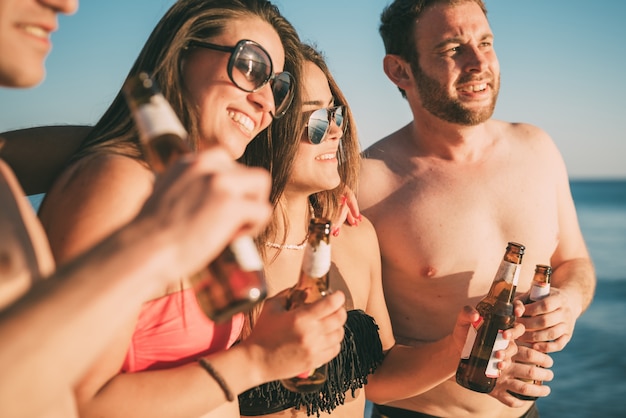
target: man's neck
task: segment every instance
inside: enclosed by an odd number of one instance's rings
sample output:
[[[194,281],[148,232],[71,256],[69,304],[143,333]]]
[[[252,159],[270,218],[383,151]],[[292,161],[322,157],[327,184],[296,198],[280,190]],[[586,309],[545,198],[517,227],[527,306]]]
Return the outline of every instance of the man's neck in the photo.
[[[417,116],[407,127],[408,131],[408,138],[417,148],[421,156],[461,162],[471,162],[481,159],[486,149],[492,146],[494,138],[490,133],[490,120],[477,125],[469,126],[448,122],[429,114]]]

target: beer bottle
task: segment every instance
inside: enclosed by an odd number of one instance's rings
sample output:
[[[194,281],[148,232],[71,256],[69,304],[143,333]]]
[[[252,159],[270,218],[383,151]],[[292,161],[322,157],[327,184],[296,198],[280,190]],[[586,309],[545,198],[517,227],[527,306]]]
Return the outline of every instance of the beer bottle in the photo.
[[[535,302],[543,299],[550,294],[550,282],[551,278],[552,270],[551,266],[547,265],[538,264],[535,269],[535,273],[533,279],[531,290],[530,290],[528,302]]]
[[[291,289],[288,299],[288,309],[292,309],[300,305],[314,302],[330,293],[329,282],[329,272],[331,264],[331,257],[330,234],[331,224],[329,220],[322,218],[312,218],[309,225],[307,243],[304,250],[304,256],[299,279],[296,285]],[[328,364],[324,364],[316,369],[304,372],[294,377],[281,380],[282,385],[294,392],[313,392],[319,390],[327,379]]]
[[[208,317],[217,322],[228,319],[235,313],[247,310],[265,298],[267,293],[262,261],[252,238],[247,235],[234,240],[209,266],[192,276],[191,280],[198,303]],[[176,114],[160,91],[157,85],[147,73],[143,72],[126,80],[123,90],[137,128],[142,149],[147,162],[155,173],[161,173],[178,158],[192,151],[187,142],[187,133]]]
[[[498,361],[494,356],[496,352],[505,349],[508,343],[502,336],[503,331],[510,328],[514,325],[513,301],[519,276],[522,259],[525,249],[523,245],[510,241],[507,246],[505,254],[486,297],[479,302],[476,307],[480,317],[470,328],[456,373],[456,380],[460,385],[477,392],[488,393],[492,391],[500,374],[497,367]]]
[[[539,301],[549,295],[550,291],[550,282],[552,270],[551,266],[539,264],[536,266],[532,284],[527,303]],[[512,395],[521,400],[535,400],[539,397],[519,394],[511,391],[507,391]],[[542,381],[535,381],[527,379],[519,379],[532,384],[542,385]],[[530,347],[533,345],[519,341],[516,344]]]

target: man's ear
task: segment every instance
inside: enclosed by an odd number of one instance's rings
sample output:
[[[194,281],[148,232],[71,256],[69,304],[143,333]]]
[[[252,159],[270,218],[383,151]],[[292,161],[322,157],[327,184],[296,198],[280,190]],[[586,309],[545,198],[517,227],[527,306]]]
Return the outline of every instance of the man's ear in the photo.
[[[399,56],[391,54],[386,54],[383,60],[383,68],[386,75],[395,85],[404,90],[407,90],[412,82],[412,75],[409,63]]]

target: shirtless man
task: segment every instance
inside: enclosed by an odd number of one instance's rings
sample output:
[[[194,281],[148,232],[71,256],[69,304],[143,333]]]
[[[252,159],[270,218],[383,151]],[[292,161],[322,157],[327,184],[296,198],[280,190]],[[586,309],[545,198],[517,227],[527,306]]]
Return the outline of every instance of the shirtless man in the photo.
[[[108,346],[112,338],[155,290],[203,267],[237,234],[252,233],[265,225],[271,210],[269,203],[270,178],[266,172],[237,165],[226,151],[215,149],[182,159],[156,181],[154,192],[147,200],[137,217],[91,249],[56,270],[45,234],[9,165],[0,159],[0,371],[0,417],[50,416],[69,417],[76,415],[73,387],[86,371]],[[50,33],[56,29],[58,13],[75,13],[78,0],[0,0],[0,87],[31,87],[41,82],[44,76],[44,60],[50,49]],[[333,327],[342,333],[345,314],[341,292],[300,311],[297,325],[284,331],[277,339],[274,328],[265,332],[266,348],[243,351],[228,350],[217,354],[223,363],[230,362],[239,366],[226,369],[223,377],[229,382],[247,381],[243,376],[255,376],[249,387],[259,384],[268,371],[283,368],[286,359],[295,366],[288,374],[302,369],[303,355],[320,364],[332,358],[334,354],[319,355],[315,348],[298,352],[302,336],[323,320],[336,319]],[[199,366],[193,365],[198,381],[206,386],[207,393],[222,393],[219,384]],[[295,352],[300,356],[282,356],[280,364],[271,364],[275,348],[269,343],[283,339],[285,352]],[[267,310],[271,321],[285,311],[277,298]],[[242,367],[242,360],[259,367]],[[30,169],[44,177],[39,166]],[[29,186],[35,190],[46,183]],[[337,337],[336,352],[342,339]],[[58,171],[56,167],[49,167],[49,172]],[[287,342],[282,334],[291,334]]]
[[[549,135],[535,126],[491,120],[500,84],[500,69],[493,45],[494,39],[482,0],[396,0],[382,13],[380,30],[385,46],[384,71],[408,101],[414,121],[367,148],[360,184],[369,185],[359,191],[360,207],[377,229],[381,247],[384,288],[393,325],[398,341],[418,344],[436,340],[451,332],[459,306],[476,303],[487,293],[509,240],[526,245],[517,294],[529,291],[535,264],[550,264],[554,269],[551,295],[541,302],[527,305],[522,322],[528,331],[519,339],[535,342],[533,348],[545,353],[519,346],[518,360],[547,367],[553,364],[547,353],[562,350],[571,338],[576,320],[592,301],[596,276],[578,224],[563,159]],[[457,384],[454,377],[424,394],[375,408],[373,417],[473,417],[482,418],[536,416],[534,403],[509,396],[506,389],[532,396],[547,396],[550,387],[525,383],[513,377],[530,377],[539,380],[551,380],[551,370],[517,363],[499,381],[491,396],[473,392]]]

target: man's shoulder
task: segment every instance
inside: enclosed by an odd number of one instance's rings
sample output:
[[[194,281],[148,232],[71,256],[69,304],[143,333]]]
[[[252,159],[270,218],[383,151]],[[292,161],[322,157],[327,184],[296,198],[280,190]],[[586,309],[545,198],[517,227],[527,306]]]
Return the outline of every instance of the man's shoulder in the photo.
[[[529,140],[550,140],[550,137],[547,132],[538,126],[530,123],[520,122],[508,122],[493,120],[492,122],[496,129],[501,132],[506,136],[528,141]]]
[[[384,172],[389,171],[390,167],[397,163],[399,152],[397,142],[392,136],[388,136],[374,143],[365,149],[362,154],[361,173],[361,180],[365,180],[369,183],[371,179],[368,178],[372,175],[375,175],[375,178],[380,179],[384,176]]]
[[[515,153],[524,152],[543,153],[547,152],[551,155],[558,152],[553,140],[545,130],[538,126],[529,123],[517,122],[508,122],[495,120],[491,120],[489,132],[497,139],[504,141],[503,144],[516,149]]]
[[[398,140],[396,136],[391,135],[380,140],[373,144],[364,151],[363,156],[360,173],[360,183],[358,198],[360,207],[364,210],[377,203],[384,197],[397,187],[407,169],[407,150],[402,150],[401,144]]]
[[[369,146],[363,151],[363,158],[366,160],[383,160],[390,156],[394,154],[398,151],[399,143],[399,135],[395,133],[380,139]]]
[[[550,170],[559,169],[566,173],[566,170],[562,155],[557,145],[547,131],[535,125],[527,123],[511,122],[500,122],[497,128],[497,139],[501,147],[508,149],[509,155],[515,155],[516,160],[521,163],[521,167],[534,167],[536,170],[539,167],[551,167]]]

